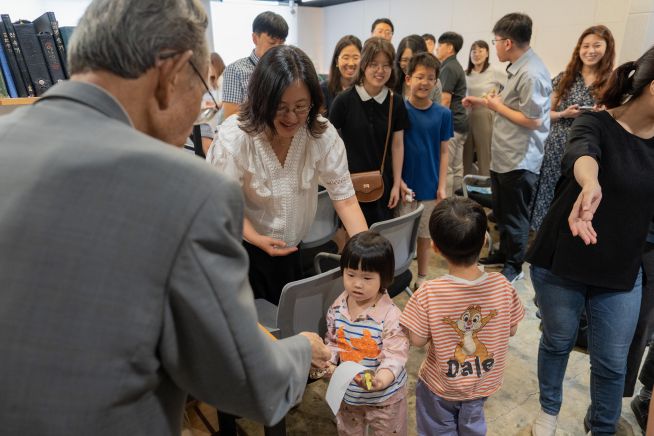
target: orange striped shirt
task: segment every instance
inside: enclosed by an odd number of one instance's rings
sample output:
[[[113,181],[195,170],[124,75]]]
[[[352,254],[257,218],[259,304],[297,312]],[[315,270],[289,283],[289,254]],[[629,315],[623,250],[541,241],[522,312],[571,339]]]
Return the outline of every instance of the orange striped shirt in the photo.
[[[510,328],[518,323],[524,316],[524,308],[513,287],[501,273],[485,273],[473,282],[449,275],[425,282],[410,299],[401,315],[400,322],[413,333],[424,338],[430,338],[427,355],[420,368],[419,377],[435,395],[451,401],[461,401],[490,396],[501,387],[507,357]]]

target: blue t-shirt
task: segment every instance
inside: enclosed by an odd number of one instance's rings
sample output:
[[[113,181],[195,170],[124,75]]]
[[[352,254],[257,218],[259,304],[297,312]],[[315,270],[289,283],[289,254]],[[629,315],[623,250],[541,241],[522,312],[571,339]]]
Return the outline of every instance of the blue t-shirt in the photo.
[[[438,186],[440,161],[441,141],[449,140],[453,135],[452,115],[450,110],[438,104],[433,104],[427,109],[417,109],[406,100],[405,103],[410,123],[410,127],[404,130],[404,160],[402,178],[415,193],[415,200],[435,200]]]

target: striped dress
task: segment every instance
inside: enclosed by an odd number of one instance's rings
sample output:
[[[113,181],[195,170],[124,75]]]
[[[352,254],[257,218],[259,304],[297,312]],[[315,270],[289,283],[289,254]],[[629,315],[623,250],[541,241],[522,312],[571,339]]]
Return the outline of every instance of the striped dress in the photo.
[[[347,293],[343,292],[336,300],[327,313],[327,330],[326,343],[332,351],[332,363],[337,364],[343,361],[354,361],[368,368],[374,372],[381,368],[388,368],[395,376],[395,380],[384,391],[368,392],[353,381],[345,393],[344,402],[351,405],[379,405],[386,402],[392,398],[392,402],[402,399],[403,388],[407,380],[407,374],[404,367],[408,358],[409,342],[399,323],[401,312],[393,303],[388,295],[384,294],[376,304],[368,309],[356,319],[352,319],[347,308]]]
[[[517,324],[524,316],[524,308],[513,287],[501,273],[485,273],[474,282],[448,275],[424,283],[408,302],[401,317],[401,324],[418,336],[431,339],[426,357],[420,368],[419,377],[435,395],[450,401],[463,401],[490,396],[501,387],[507,355],[511,327]]]

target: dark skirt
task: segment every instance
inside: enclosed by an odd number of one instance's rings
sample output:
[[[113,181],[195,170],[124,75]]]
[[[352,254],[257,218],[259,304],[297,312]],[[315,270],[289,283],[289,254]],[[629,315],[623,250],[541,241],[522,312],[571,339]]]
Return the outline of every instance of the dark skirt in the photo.
[[[249,270],[249,280],[254,294],[254,298],[262,298],[276,305],[278,304],[283,287],[289,282],[297,280],[301,278],[301,260],[300,255],[297,251],[286,256],[280,256],[274,257],[269,255],[257,247],[243,240],[243,245],[247,251],[250,263]]]

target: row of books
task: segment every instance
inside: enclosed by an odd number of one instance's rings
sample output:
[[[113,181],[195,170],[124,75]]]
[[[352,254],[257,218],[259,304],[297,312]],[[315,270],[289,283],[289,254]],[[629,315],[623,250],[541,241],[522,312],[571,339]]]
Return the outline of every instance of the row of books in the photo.
[[[69,77],[66,67],[66,47],[74,27],[59,27],[54,12],[47,12],[33,21],[21,20],[12,23],[8,14],[0,14],[0,31],[2,42],[0,49],[0,98],[32,97],[41,95],[54,84]]]

